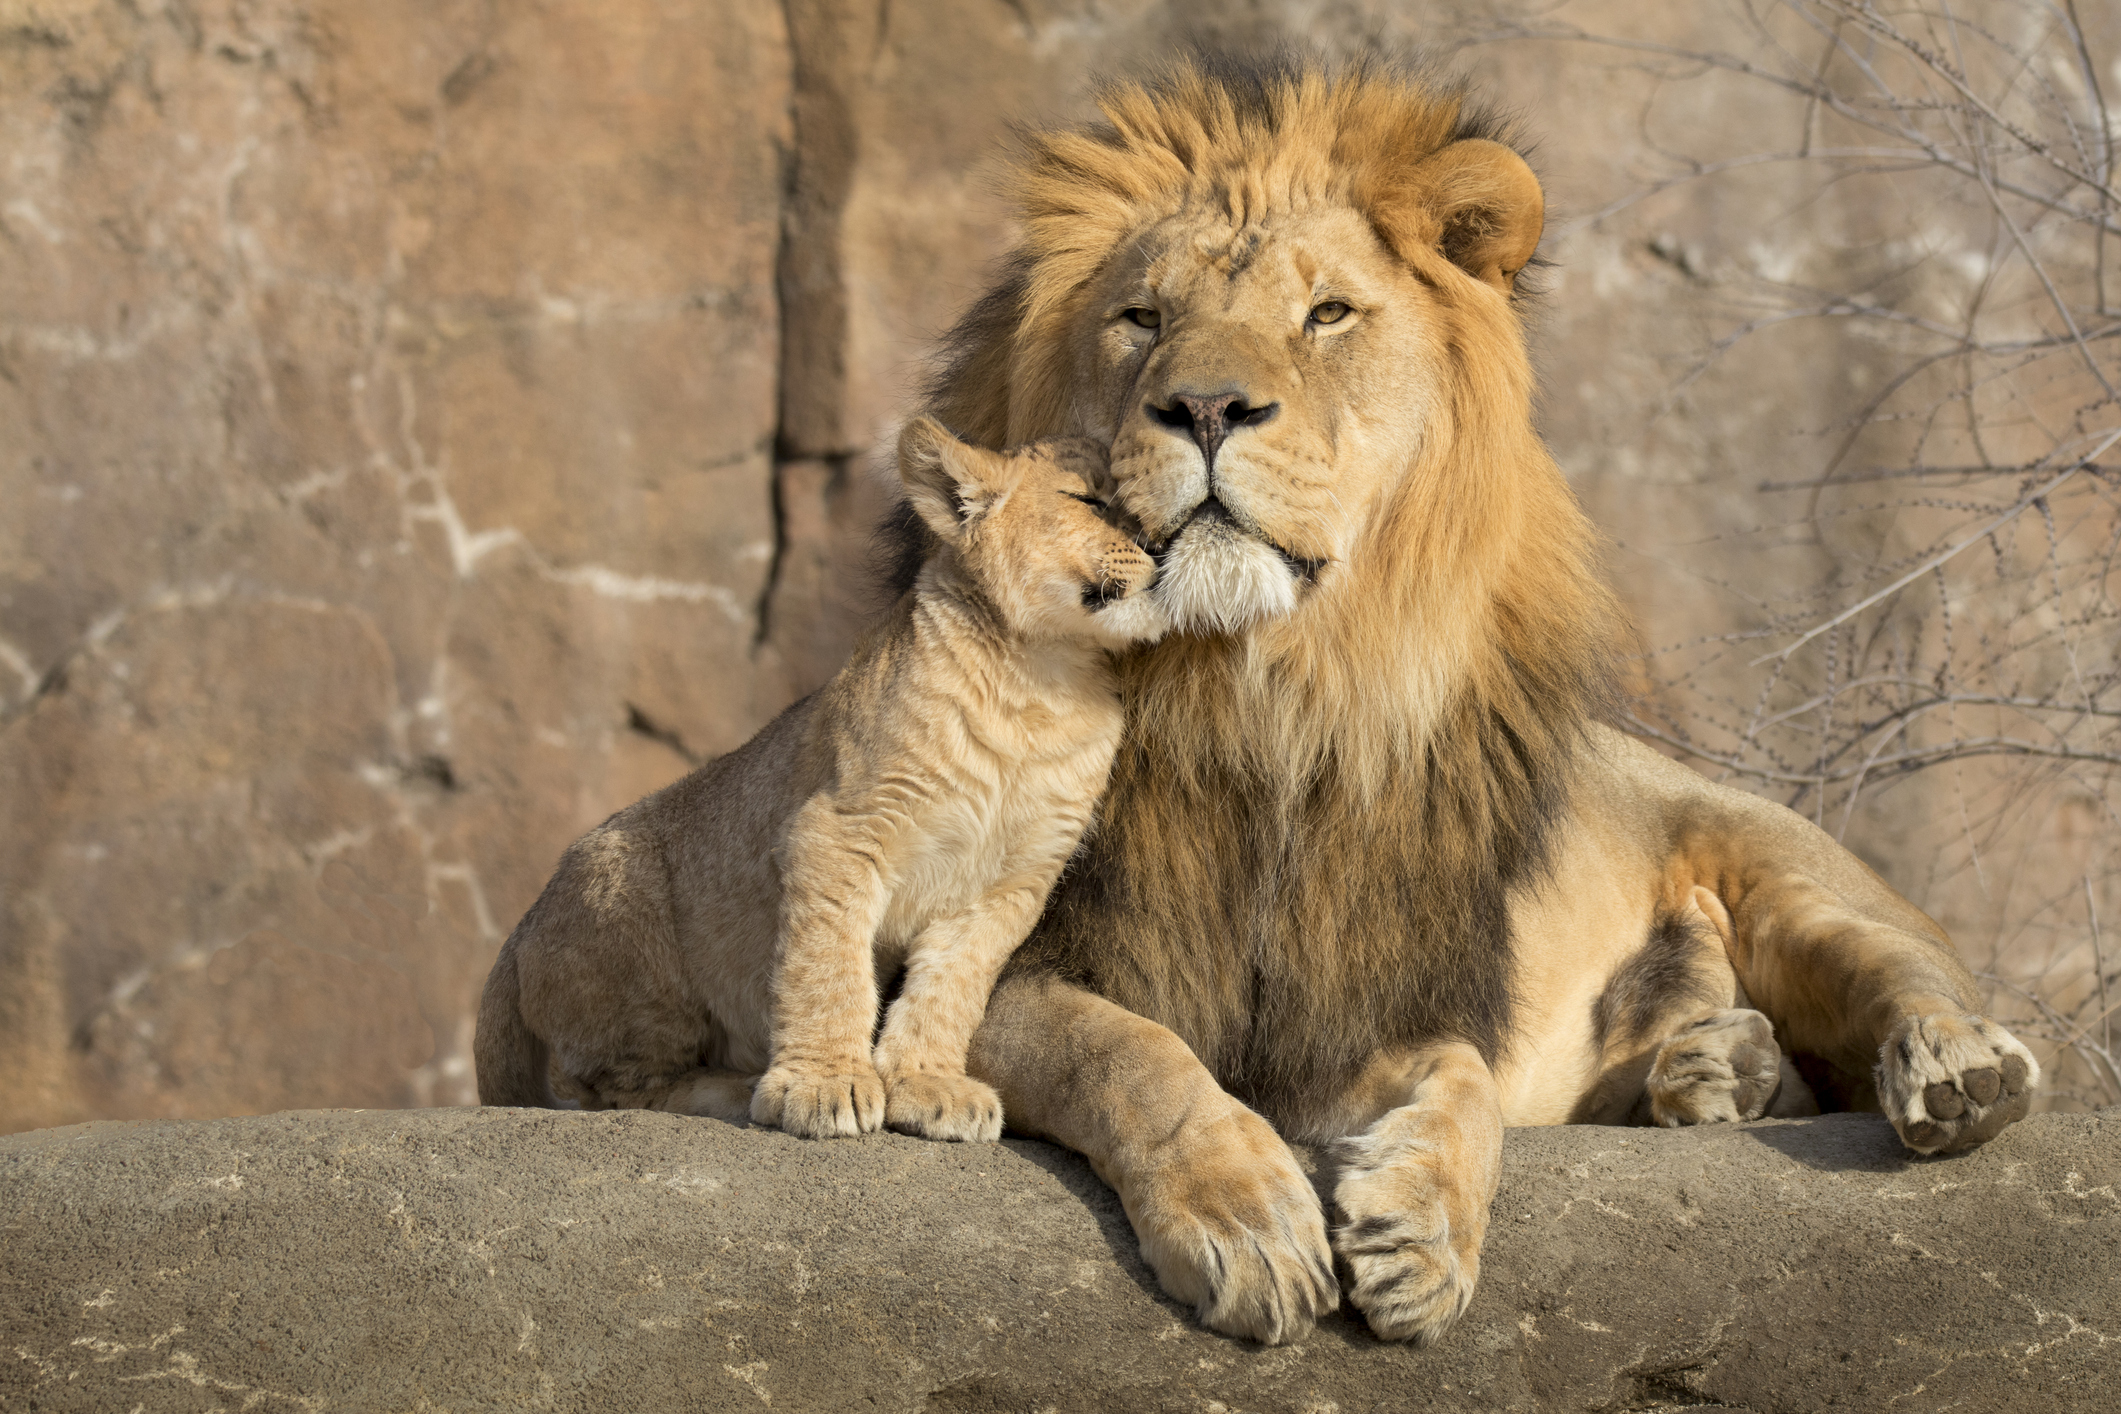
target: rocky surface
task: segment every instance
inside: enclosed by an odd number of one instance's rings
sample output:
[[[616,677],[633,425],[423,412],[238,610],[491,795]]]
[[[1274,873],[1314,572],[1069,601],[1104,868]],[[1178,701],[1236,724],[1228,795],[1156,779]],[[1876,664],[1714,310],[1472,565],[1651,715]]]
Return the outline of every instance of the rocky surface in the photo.
[[[1428,1352],[1380,1344],[1345,1310],[1292,1346],[1268,1350],[1209,1334],[1154,1289],[1114,1198],[1074,1155],[1034,1142],[950,1147],[893,1136],[827,1143],[667,1115],[466,1110],[303,1113],[213,1122],[101,1123],[0,1138],[0,1410],[429,1409],[1029,1411],[1571,1411],[1714,1405],[1758,1411],[2106,1411],[2121,1392],[2121,1113],[2035,1117],[1969,1156],[1912,1160],[1871,1115],[1668,1131],[1571,1128],[1511,1131],[1479,1295],[1457,1328]]]

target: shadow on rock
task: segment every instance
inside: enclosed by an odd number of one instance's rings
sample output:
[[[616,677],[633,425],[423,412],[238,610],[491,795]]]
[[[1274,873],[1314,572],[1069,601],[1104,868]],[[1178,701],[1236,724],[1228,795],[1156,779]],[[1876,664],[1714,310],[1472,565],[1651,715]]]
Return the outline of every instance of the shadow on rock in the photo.
[[[1166,1296],[1140,1254],[1139,1245],[1117,1194],[1096,1175],[1083,1157],[1060,1146],[1043,1141],[1004,1136],[1001,1146],[1057,1179],[1070,1194],[1078,1199],[1096,1222],[1100,1238],[1129,1279],[1173,1312],[1174,1318],[1191,1319],[1190,1308]]]
[[[1802,1166],[1819,1171],[1892,1173],[1905,1170],[1918,1160],[1904,1147],[1883,1114],[1841,1113],[1800,1120],[1763,1120],[1745,1126],[1746,1134]]]

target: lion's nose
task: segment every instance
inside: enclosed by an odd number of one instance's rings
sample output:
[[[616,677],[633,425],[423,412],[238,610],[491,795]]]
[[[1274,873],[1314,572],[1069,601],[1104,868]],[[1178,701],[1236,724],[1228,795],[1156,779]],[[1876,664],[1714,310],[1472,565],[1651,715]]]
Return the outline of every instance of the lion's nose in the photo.
[[[1201,449],[1208,468],[1212,471],[1217,451],[1232,430],[1238,427],[1260,425],[1270,420],[1278,413],[1279,403],[1252,404],[1242,393],[1225,392],[1211,395],[1174,394],[1164,407],[1152,402],[1146,405],[1147,414],[1152,420],[1176,431],[1186,431]]]

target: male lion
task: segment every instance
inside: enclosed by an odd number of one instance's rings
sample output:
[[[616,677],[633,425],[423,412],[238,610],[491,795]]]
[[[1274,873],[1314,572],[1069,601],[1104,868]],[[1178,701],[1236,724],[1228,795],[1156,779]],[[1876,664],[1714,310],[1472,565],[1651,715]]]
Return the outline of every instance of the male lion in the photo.
[[[1370,1326],[1383,1337],[1431,1341],[1463,1310],[1474,1288],[1504,1126],[1651,1117],[1674,1124],[1809,1108],[1775,1043],[1805,1056],[1838,1103],[1882,1106],[1908,1147],[1926,1154],[1981,1143],[2027,1111],[2038,1068],[2024,1046],[1977,1012],[1976,987],[1939,928],[1820,831],[1783,808],[1712,784],[1604,725],[1613,689],[1617,612],[1594,567],[1594,536],[1531,422],[1532,381],[1513,287],[1542,233],[1543,193],[1526,163],[1451,89],[1384,67],[1199,63],[1103,92],[1103,122],[1031,136],[1019,177],[1024,236],[999,285],[964,318],[932,409],[962,434],[996,447],[1068,432],[1110,443],[1118,496],[1163,560],[1157,594],[1184,631],[1122,664],[1128,726],[1095,836],[993,994],[969,1067],[1001,1092],[1011,1126],[1079,1149],[1115,1188],[1160,1282],[1218,1330],[1278,1343],[1338,1302],[1334,1253]],[[1334,1235],[1283,1138],[1337,1144]]]

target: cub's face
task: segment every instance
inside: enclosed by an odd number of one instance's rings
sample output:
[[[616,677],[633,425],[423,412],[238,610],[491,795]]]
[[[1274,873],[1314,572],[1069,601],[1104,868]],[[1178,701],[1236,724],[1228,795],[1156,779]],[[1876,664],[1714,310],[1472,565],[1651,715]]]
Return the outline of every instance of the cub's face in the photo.
[[[1379,503],[1412,463],[1436,398],[1436,370],[1443,356],[1432,288],[1389,252],[1365,218],[1347,207],[1323,207],[1237,227],[1221,212],[1182,213],[1145,228],[1107,262],[1074,327],[1076,363],[1089,374],[1074,415],[1077,426],[1110,444],[1116,502],[1138,520],[1163,572],[1155,594],[1181,629],[1232,632],[1295,608],[1348,561]]]
[[[967,567],[1014,624],[1027,635],[1086,637],[1115,648],[1160,637],[1168,627],[1168,617],[1146,592],[1158,576],[1155,561],[1129,533],[1130,522],[1108,502],[1110,484],[1100,450],[1085,440],[1040,443],[1005,455],[1015,466],[1014,486],[968,534],[964,551]]]
[[[1016,635],[1031,639],[1079,638],[1115,649],[1159,638],[1170,627],[1167,613],[1147,592],[1157,576],[1155,560],[1136,541],[1131,522],[1108,502],[1110,482],[1102,449],[1085,440],[1065,438],[998,454],[962,443],[927,418],[910,422],[900,442],[900,470],[909,498],[931,528],[954,549],[962,567]]]

